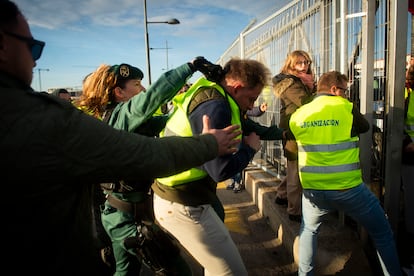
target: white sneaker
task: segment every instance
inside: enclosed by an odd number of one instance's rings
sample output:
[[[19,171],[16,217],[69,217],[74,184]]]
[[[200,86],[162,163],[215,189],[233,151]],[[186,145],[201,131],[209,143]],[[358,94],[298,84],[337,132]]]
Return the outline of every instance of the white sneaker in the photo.
[[[231,178],[231,183],[227,185],[226,189],[229,190],[233,190],[235,186],[235,181],[232,179]]]
[[[236,193],[241,192],[243,188],[243,184],[241,183],[236,182],[235,181],[234,186],[233,190],[235,194]]]

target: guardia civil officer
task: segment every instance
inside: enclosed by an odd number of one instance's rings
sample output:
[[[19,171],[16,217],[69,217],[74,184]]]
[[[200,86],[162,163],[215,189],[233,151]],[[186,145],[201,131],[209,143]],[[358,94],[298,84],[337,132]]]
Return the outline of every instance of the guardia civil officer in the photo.
[[[156,110],[175,96],[191,76],[197,70],[208,76],[221,67],[213,64],[202,57],[198,57],[191,61],[164,73],[152,84],[146,89],[140,84],[144,76],[140,69],[125,63],[112,65],[103,64],[85,78],[81,96],[76,104],[79,108],[119,129],[156,138],[165,126],[168,116],[154,116]],[[191,274],[190,269],[180,257],[172,251],[172,246],[166,238],[164,243],[129,247],[124,243],[143,234],[138,231],[145,221],[145,229],[158,236],[153,239],[154,243],[162,239],[162,232],[153,221],[152,199],[150,189],[153,179],[149,177],[138,181],[125,179],[115,182],[101,184],[106,195],[106,200],[102,210],[101,218],[105,231],[110,236],[115,263],[115,276],[138,274],[142,268],[141,263],[155,271],[163,269],[170,273],[174,270],[181,275]],[[108,248],[104,247],[102,253],[106,253]],[[105,262],[107,255],[103,254]]]

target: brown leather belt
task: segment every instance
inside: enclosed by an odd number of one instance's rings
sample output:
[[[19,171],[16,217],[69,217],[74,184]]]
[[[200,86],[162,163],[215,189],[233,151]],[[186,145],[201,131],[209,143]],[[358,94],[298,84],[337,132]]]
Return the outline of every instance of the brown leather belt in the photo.
[[[107,200],[110,205],[115,208],[121,211],[131,213],[133,214],[135,212],[135,208],[134,206],[135,204],[121,200],[115,197],[110,194],[107,195]]]
[[[137,221],[153,221],[154,219],[152,203],[152,198],[153,197],[149,196],[142,201],[137,203],[133,203],[124,201],[118,198],[111,195],[112,194],[107,194],[107,201],[112,207],[117,209],[120,211],[132,214]]]

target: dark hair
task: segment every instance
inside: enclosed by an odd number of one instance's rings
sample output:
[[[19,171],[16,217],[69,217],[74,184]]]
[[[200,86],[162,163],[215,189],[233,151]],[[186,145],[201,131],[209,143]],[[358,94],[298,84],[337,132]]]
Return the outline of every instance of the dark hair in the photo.
[[[10,28],[10,27],[18,25],[18,21],[17,16],[22,13],[20,11],[16,4],[10,1],[6,0],[0,0],[0,29],[2,30],[5,28]]]
[[[59,94],[70,94],[66,89],[62,88],[61,89],[57,89],[52,92],[51,94],[55,96],[59,96]]]
[[[65,89],[61,88],[63,89],[59,89],[58,92],[58,94],[69,94],[69,92]]]

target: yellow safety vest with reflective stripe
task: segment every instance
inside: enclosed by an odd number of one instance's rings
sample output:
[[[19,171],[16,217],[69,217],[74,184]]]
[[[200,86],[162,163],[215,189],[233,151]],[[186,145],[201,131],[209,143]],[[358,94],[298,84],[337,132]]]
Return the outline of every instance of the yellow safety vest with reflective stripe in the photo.
[[[410,136],[412,141],[414,141],[414,100],[412,92],[413,92],[413,89],[409,88],[405,88],[405,99],[409,98],[408,99],[408,103],[407,112],[405,120],[405,129],[406,133]]]
[[[228,96],[220,86],[213,82],[211,82],[204,78],[200,78],[191,86],[187,92],[180,94],[173,98],[174,110],[166,124],[165,129],[161,132],[160,137],[169,136],[193,136],[192,130],[187,115],[188,107],[196,92],[201,88],[214,88],[227,99],[230,105],[232,115],[231,122],[233,124],[241,125],[239,107],[232,97]],[[169,177],[162,178],[158,178],[157,181],[166,186],[175,186],[201,179],[207,176],[207,173],[203,170],[196,168],[191,169]]]
[[[311,102],[302,106],[293,113],[289,123],[290,128],[296,139],[298,146],[298,158],[299,174],[302,185],[304,189],[326,190],[340,190],[354,187],[362,183],[362,179],[359,158],[359,149],[358,145],[359,137],[350,137],[353,119],[352,110],[353,104],[340,96],[335,96],[319,95]]]

